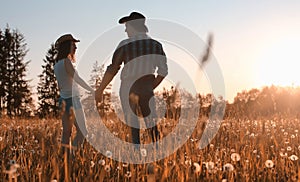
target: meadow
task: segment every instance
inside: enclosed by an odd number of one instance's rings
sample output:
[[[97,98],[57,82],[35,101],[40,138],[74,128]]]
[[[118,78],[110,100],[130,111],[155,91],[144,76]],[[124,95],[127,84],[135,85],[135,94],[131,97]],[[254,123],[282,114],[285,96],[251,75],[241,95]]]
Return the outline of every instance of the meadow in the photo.
[[[299,128],[300,124],[299,118],[291,118],[281,115],[270,118],[251,119],[243,118],[228,118],[222,121],[217,134],[209,145],[203,149],[199,149],[199,143],[204,127],[214,127],[211,122],[207,123],[207,118],[201,116],[193,133],[185,144],[175,152],[166,158],[152,163],[142,164],[131,164],[119,162],[105,156],[100,153],[87,143],[81,148],[75,152],[72,158],[67,158],[67,154],[60,151],[60,144],[62,127],[60,119],[23,119],[1,118],[0,131],[0,181],[36,181],[41,182],[48,181],[52,182],[61,181],[223,181],[298,181],[300,176],[299,162],[300,146]],[[113,118],[109,118],[104,122],[108,128],[122,139],[128,137],[126,129],[114,124]],[[164,137],[168,135],[176,124],[176,120],[164,119],[159,129]]]

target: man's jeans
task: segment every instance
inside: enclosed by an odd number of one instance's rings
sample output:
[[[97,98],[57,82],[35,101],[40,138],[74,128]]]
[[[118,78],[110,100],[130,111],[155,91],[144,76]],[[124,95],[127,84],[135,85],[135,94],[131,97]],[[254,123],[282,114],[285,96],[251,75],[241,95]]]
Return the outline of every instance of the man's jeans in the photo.
[[[153,88],[153,84],[154,76],[150,75],[152,76],[147,76],[138,80],[133,84],[131,80],[125,81],[127,80],[122,80],[120,91],[120,97],[126,123],[131,127],[132,139],[132,143],[136,144],[140,144],[140,126],[138,117],[143,117],[147,128],[150,132],[151,137],[153,142],[157,141],[159,138],[159,133],[156,125],[157,119],[156,109],[155,104]]]

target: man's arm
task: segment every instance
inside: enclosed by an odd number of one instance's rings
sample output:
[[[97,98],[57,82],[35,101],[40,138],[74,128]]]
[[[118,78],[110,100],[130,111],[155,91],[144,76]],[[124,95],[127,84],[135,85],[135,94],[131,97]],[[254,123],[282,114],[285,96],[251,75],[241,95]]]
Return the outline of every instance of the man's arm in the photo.
[[[106,70],[101,83],[100,84],[99,88],[96,90],[95,95],[95,99],[97,102],[101,102],[103,98],[102,99],[103,92],[104,90],[107,86],[112,80],[117,73],[121,66],[122,62],[122,54],[123,52],[119,45],[118,47],[114,53],[112,60],[112,64],[109,65]]]

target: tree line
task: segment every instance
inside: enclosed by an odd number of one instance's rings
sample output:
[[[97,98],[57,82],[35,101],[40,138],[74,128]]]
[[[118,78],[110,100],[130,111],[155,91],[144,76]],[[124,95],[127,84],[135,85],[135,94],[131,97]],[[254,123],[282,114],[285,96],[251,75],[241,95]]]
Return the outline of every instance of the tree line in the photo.
[[[28,50],[25,38],[22,33],[16,29],[12,29],[8,26],[0,31],[0,117],[4,116],[15,117],[23,117],[38,116],[42,118],[49,117],[57,117],[60,115],[58,102],[59,94],[58,86],[55,78],[53,69],[56,62],[56,56],[57,52],[53,43],[50,46],[43,60],[42,71],[38,76],[39,80],[37,88],[38,104],[36,108],[32,99],[33,92],[30,84],[30,80],[26,79],[28,69],[28,65],[30,61],[25,59]],[[169,90],[164,89],[163,91],[157,94],[161,95],[167,109],[165,117],[171,117],[175,119],[179,117],[178,112],[186,109],[194,104],[193,100],[199,102],[200,106],[200,115],[204,115],[208,116],[210,112],[211,106],[215,101],[226,103],[225,117],[253,117],[268,116],[276,114],[287,115],[296,115],[300,116],[300,88],[288,87],[278,87],[272,86],[259,89],[254,89],[238,93],[234,99],[233,103],[229,103],[222,99],[217,99],[211,94],[193,96],[185,92],[180,96],[177,91],[172,88]],[[89,83],[95,90],[99,86],[105,70],[104,66],[95,61],[91,71]],[[103,116],[108,112],[114,112],[110,104],[117,99],[111,94],[111,84],[104,94],[105,102],[97,105],[99,113]],[[94,100],[92,95],[89,95],[81,102],[86,106],[90,105]],[[186,97],[187,103],[181,103],[179,97]]]

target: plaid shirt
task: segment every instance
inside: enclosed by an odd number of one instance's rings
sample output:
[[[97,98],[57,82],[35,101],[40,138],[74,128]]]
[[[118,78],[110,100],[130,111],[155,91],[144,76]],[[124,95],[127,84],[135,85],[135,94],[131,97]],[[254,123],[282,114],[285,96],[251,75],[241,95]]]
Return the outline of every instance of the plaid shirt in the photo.
[[[161,44],[157,41],[151,38],[145,34],[140,34],[133,37],[121,41],[114,53],[111,64],[107,67],[107,71],[114,75],[117,73],[123,62],[124,66],[121,73],[121,80],[135,79],[148,74],[155,74],[156,71],[158,75],[165,76],[168,74],[167,60]]]

